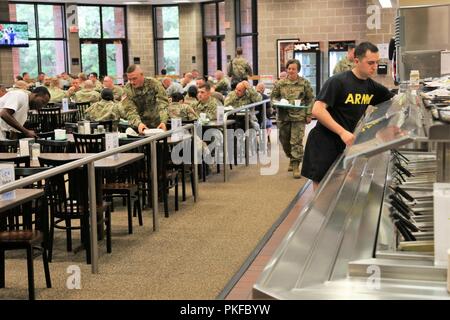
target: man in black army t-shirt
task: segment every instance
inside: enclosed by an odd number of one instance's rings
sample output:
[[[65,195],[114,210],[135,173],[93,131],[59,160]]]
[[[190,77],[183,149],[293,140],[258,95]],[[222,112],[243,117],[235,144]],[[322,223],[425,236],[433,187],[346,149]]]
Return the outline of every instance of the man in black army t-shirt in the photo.
[[[375,105],[390,99],[393,95],[388,89],[370,78],[376,71],[379,58],[378,48],[370,42],[363,42],[355,48],[355,65],[352,70],[340,73],[330,78],[326,81],[317,97],[312,110],[312,114],[318,121],[317,125],[310,133],[306,144],[301,174],[314,182],[314,190],[333,163],[344,150],[346,146],[351,146],[355,138],[353,132],[359,120],[363,116],[368,105]]]

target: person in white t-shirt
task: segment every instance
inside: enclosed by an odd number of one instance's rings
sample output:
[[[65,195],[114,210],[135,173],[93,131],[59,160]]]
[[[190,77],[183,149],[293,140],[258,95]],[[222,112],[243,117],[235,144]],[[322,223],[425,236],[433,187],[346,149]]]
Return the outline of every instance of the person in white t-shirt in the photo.
[[[23,133],[27,137],[33,138],[38,136],[33,130],[28,130],[23,126],[27,119],[28,111],[30,108],[35,109],[39,109],[46,105],[51,97],[46,87],[36,87],[31,94],[24,90],[16,90],[10,91],[0,98],[0,139],[6,139],[6,132],[14,131]]]

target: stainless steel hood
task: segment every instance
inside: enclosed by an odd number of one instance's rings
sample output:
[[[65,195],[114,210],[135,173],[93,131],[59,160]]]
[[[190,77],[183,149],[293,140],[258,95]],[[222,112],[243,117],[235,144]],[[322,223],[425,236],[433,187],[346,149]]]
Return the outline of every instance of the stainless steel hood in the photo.
[[[429,130],[424,127],[423,108],[416,96],[409,96],[378,105],[358,126],[357,140],[361,146],[357,151],[349,149],[347,153],[339,158],[323,180],[315,196],[302,210],[299,217],[265,268],[254,287],[253,293],[255,298],[287,299],[450,299],[446,286],[446,269],[434,266],[433,256],[427,253],[396,251],[397,239],[385,200],[390,193],[389,188],[392,178],[391,152],[385,149],[416,139],[424,139]],[[392,139],[375,146],[372,141],[383,128],[387,128],[394,124],[403,135],[392,135]],[[436,153],[426,153],[416,159],[416,163],[435,161],[436,166]],[[450,130],[439,128],[434,135],[440,138],[447,132],[446,140],[450,142]],[[421,185],[410,187],[420,194],[426,194]]]

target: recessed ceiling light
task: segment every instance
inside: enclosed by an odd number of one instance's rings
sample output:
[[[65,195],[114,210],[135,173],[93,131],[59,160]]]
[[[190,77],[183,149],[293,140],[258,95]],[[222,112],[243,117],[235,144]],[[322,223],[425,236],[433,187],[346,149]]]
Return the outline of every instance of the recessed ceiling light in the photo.
[[[379,0],[380,4],[382,8],[392,8],[392,4],[390,0]]]

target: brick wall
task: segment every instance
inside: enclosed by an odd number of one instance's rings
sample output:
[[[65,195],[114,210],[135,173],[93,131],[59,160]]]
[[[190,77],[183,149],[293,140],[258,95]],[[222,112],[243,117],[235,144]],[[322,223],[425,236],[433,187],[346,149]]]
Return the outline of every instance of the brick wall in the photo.
[[[378,4],[377,0],[321,0],[317,1],[307,0],[258,0],[258,23],[259,41],[258,45],[259,57],[259,74],[277,74],[277,60],[276,43],[277,39],[300,39],[300,41],[319,41],[321,45],[322,56],[325,65],[322,65],[322,79],[326,79],[328,75],[327,68],[328,49],[327,45],[328,41],[343,40],[354,40],[358,43],[364,41],[371,41],[375,43],[389,43],[389,40],[394,33],[394,26],[395,9],[381,9],[381,30],[368,30],[366,23],[368,16],[366,12],[367,6],[373,3]],[[377,76],[377,80],[389,86],[394,86],[389,73],[387,76]]]
[[[0,48],[0,83],[4,84],[9,86],[13,84],[14,77],[13,68],[13,63],[12,48]],[[9,14],[9,7],[7,1],[0,1],[0,20],[7,21],[10,19]]]
[[[366,27],[367,31],[367,40],[375,44],[388,43],[395,33],[395,26],[394,22],[396,14],[396,8],[382,8],[380,12],[381,14],[381,20],[380,29],[376,29],[370,30]],[[388,64],[388,75],[377,75],[374,79],[388,87],[394,87],[394,83],[391,74],[391,65],[389,59],[381,59],[380,63]],[[373,5],[377,5],[380,3],[376,0],[367,0],[367,6]]]
[[[180,28],[180,74],[196,69],[201,73],[203,73],[203,61],[202,38],[202,27],[201,10],[199,2],[192,4],[183,4],[179,6]],[[192,63],[192,57],[195,56],[195,63]]]
[[[128,42],[129,58],[130,64],[133,64],[133,57],[140,57],[140,65],[146,76],[155,76],[154,53],[152,11],[152,6],[140,6],[128,6],[127,10],[128,14],[127,20],[128,26]]]
[[[365,37],[366,0],[350,0],[340,1],[334,0],[322,1],[300,0],[284,0],[280,1],[262,0],[258,2],[259,62],[259,74],[277,74],[277,60],[276,43],[277,39],[300,39],[300,41],[320,41],[324,60],[328,57],[327,41],[340,40],[355,40],[360,43]],[[323,67],[324,73],[322,77],[327,76],[327,69]]]

